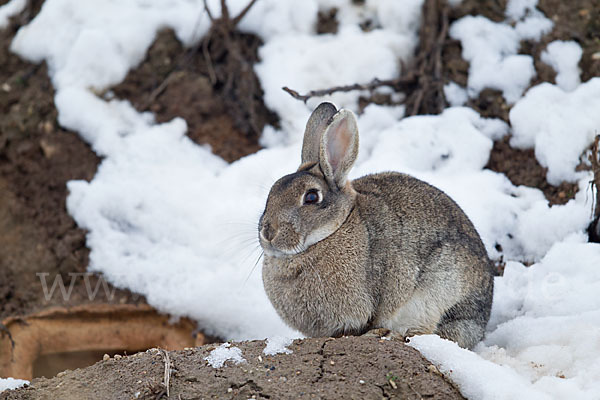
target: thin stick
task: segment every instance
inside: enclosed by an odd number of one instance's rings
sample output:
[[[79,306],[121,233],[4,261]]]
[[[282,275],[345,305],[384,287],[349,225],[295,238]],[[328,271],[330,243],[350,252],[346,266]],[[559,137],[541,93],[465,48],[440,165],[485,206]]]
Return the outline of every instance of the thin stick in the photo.
[[[313,90],[303,95],[300,94],[296,91],[287,87],[281,88],[293,97],[306,103],[307,100],[313,97],[319,97],[332,94],[336,92],[347,92],[357,90],[373,90],[379,87],[386,86],[393,87],[398,89],[407,88],[413,85],[416,81],[414,77],[410,76],[408,77],[403,77],[396,79],[385,80],[373,79],[370,83],[362,84],[357,83],[350,85],[342,86],[338,86],[330,88],[317,90]]]
[[[258,0],[253,0],[234,18],[233,18],[232,22],[234,27],[241,21],[256,2]]]
[[[170,397],[169,388],[170,384],[171,366],[171,362],[169,356],[168,351],[164,350],[162,350],[165,365],[164,374],[164,385],[166,389],[167,398]]]
[[[214,19],[212,14],[209,8],[206,0],[204,0],[204,8],[207,13],[208,16],[211,21],[214,22]]]
[[[596,190],[596,194],[595,203],[593,207],[594,213],[594,218],[600,218],[600,135],[597,135],[592,146],[591,153],[589,156],[589,160],[591,164],[593,173],[593,177],[592,186],[595,186]]]
[[[226,0],[221,0],[221,19],[225,21],[230,21],[230,16],[228,7],[226,3]]]
[[[209,47],[208,49],[210,39],[212,34],[212,29],[202,41],[202,49],[210,80],[213,87],[217,82],[217,78],[212,61],[210,54]]]
[[[442,54],[449,28],[449,6],[446,0],[442,6],[441,19],[441,28],[438,36],[435,57],[435,76],[438,87],[438,108],[440,113],[445,107],[446,102],[443,88],[443,76],[442,78],[443,65]]]
[[[183,71],[178,71],[172,70],[156,89],[154,89],[141,109],[148,109],[153,102],[160,96],[171,82],[183,76]]]

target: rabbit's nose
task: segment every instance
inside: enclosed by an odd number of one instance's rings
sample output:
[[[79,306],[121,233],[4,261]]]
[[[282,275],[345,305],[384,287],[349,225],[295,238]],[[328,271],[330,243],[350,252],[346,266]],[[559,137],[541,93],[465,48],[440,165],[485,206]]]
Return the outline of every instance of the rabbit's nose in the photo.
[[[261,234],[266,241],[271,242],[273,239],[275,235],[275,231],[271,225],[268,222],[263,224],[263,227],[261,231]]]

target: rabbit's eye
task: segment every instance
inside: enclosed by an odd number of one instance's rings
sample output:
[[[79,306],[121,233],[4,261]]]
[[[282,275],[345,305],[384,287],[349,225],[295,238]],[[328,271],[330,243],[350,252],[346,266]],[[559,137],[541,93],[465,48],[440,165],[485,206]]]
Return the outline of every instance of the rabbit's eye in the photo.
[[[304,204],[314,204],[319,202],[320,201],[320,197],[318,191],[314,189],[310,189],[312,190],[307,191],[304,196]]]

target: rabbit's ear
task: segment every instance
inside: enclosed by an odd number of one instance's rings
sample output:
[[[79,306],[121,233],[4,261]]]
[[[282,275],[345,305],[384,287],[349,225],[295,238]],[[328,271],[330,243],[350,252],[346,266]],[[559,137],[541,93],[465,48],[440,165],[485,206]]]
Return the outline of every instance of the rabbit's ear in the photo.
[[[357,123],[353,113],[348,110],[342,109],[335,115],[321,138],[320,152],[320,156],[319,160],[321,168],[329,184],[337,186],[341,190],[346,184],[347,176],[357,157],[359,144]]]
[[[337,111],[336,107],[331,103],[323,102],[313,112],[308,120],[304,136],[301,157],[302,164],[310,163],[315,164],[319,162],[319,155],[321,139],[323,133],[327,127],[328,123]]]

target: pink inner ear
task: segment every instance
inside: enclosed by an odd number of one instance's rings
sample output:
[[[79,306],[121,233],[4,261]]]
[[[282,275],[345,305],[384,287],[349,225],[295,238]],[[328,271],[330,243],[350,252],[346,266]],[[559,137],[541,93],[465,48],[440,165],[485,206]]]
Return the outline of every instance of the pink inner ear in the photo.
[[[327,137],[327,150],[329,162],[334,172],[336,171],[341,161],[348,149],[350,144],[350,136],[348,133],[348,121],[344,118],[333,126],[330,127]]]

